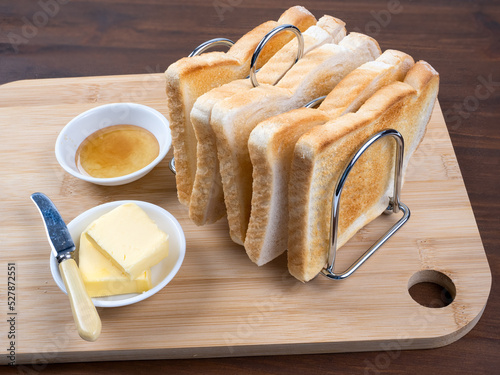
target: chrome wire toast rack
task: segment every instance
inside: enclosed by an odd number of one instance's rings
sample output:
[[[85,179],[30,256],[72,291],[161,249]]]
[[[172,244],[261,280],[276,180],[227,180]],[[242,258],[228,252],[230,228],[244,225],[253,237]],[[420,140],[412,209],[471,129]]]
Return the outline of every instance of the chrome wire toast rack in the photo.
[[[369,138],[358,150],[346,166],[337,181],[333,196],[330,226],[328,262],[326,267],[320,273],[329,279],[345,279],[351,275],[369,258],[399,229],[407,222],[410,216],[410,211],[408,207],[400,201],[400,194],[402,182],[402,171],[404,156],[404,140],[402,135],[397,131],[393,129],[388,129],[380,132]],[[342,191],[348,176],[355,164],[367,149],[376,142],[385,137],[392,137],[396,142],[396,155],[395,159],[393,197],[390,197],[388,206],[384,213],[388,214],[393,213],[397,213],[401,210],[403,214],[402,218],[398,221],[381,237],[359,258],[346,270],[341,273],[334,273],[334,267],[337,249],[338,224],[340,201]]]
[[[404,137],[395,129],[386,129],[372,136],[359,148],[343,170],[338,179],[333,194],[330,224],[329,245],[327,264],[320,273],[327,278],[335,280],[342,280],[350,276],[363,264],[390,238],[410,219],[410,210],[407,205],[400,201],[404,154]],[[349,174],[356,163],[360,158],[375,142],[386,137],[392,137],[396,143],[396,153],[394,171],[393,197],[389,197],[389,205],[383,213],[387,214],[403,212],[403,216],[362,255],[354,263],[341,273],[336,273],[334,269],[337,251],[338,227],[341,194]],[[302,34],[298,28],[292,25],[281,25],[270,31],[257,46],[252,56],[250,67],[250,73],[248,77],[254,87],[258,87],[256,63],[259,56],[266,44],[275,36],[284,31],[292,31],[298,40],[298,49],[296,59],[291,65],[277,80],[274,86],[303,55],[304,43]],[[231,47],[235,42],[225,38],[215,38],[201,44],[192,51],[189,57],[196,56],[215,46],[224,46]],[[322,96],[307,103],[304,107],[309,108],[316,108],[327,96]],[[173,174],[176,174],[175,161],[173,157],[169,163],[169,167]]]
[[[400,201],[400,196],[402,181],[402,172],[404,156],[404,138],[399,132],[393,129],[387,129],[376,134],[371,137],[360,147],[346,166],[338,179],[334,190],[332,204],[329,239],[329,246],[327,266],[320,273],[330,279],[345,279],[351,275],[369,258],[398,230],[407,222],[410,217],[410,208]],[[377,141],[385,137],[392,137],[396,142],[396,157],[395,159],[393,197],[390,197],[388,206],[384,213],[386,214],[397,213],[401,210],[403,214],[402,218],[398,221],[381,237],[360,257],[349,267],[341,273],[335,273],[334,267],[337,249],[339,211],[341,194],[348,176],[355,164],[367,149]],[[317,107],[327,96],[322,96],[307,103],[304,107],[309,108]]]

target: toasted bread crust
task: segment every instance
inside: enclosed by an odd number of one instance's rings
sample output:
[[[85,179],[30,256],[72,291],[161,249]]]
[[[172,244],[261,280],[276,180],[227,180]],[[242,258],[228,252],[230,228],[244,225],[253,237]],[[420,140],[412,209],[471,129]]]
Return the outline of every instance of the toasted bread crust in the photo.
[[[248,70],[249,68],[250,60],[254,52],[256,46],[264,36],[273,28],[279,25],[290,24],[296,26],[302,33],[311,26],[316,24],[316,19],[307,9],[301,6],[295,6],[290,8],[281,15],[276,24],[266,31],[258,35],[257,44],[255,42],[255,36],[250,33],[246,34],[235,43],[227,53],[241,61],[248,62]],[[280,33],[273,38],[264,48],[260,55],[255,68],[259,69],[279,50],[287,43],[295,37],[290,33]]]
[[[372,96],[377,89],[387,85],[395,81],[403,81],[408,71],[414,64],[413,58],[407,54],[396,50],[386,50],[378,59],[372,62],[365,64],[351,73],[335,87],[331,94],[323,102],[318,108],[325,111],[333,118],[338,117],[346,113],[352,112],[356,112],[367,99]]]

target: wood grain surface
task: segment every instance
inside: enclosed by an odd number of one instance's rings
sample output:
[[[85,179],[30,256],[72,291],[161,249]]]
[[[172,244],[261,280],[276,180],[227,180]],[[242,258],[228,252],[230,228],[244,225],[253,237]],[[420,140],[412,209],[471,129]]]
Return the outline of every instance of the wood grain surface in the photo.
[[[16,362],[31,368],[39,356],[50,362],[237,356],[241,355],[290,354],[378,350],[393,345],[400,349],[434,348],[452,343],[470,331],[482,315],[491,287],[491,274],[439,104],[435,106],[424,140],[408,164],[402,198],[412,211],[411,220],[353,277],[337,283],[320,276],[304,285],[288,274],[284,255],[264,267],[256,267],[248,258],[242,247],[230,241],[226,219],[200,228],[189,219],[187,209],[178,202],[174,176],[167,167],[172,151],[147,177],[123,186],[101,187],[79,180],[61,170],[53,154],[55,138],[68,119],[96,105],[124,100],[123,94],[138,92],[148,77],[153,83],[140,103],[165,113],[164,90],[165,75],[154,74],[17,81],[0,87],[0,121],[10,141],[0,146],[0,160],[17,160],[0,168],[0,179],[10,183],[4,187],[5,200],[0,201],[1,244],[0,267],[4,269],[13,261],[18,271],[16,314],[18,330]],[[99,340],[91,344],[82,340],[75,331],[66,296],[60,292],[51,278],[47,258],[50,250],[45,231],[28,197],[33,190],[43,191],[51,197],[68,222],[85,210],[108,201],[134,199],[151,202],[169,210],[180,221],[186,236],[186,258],[180,271],[164,290],[140,304],[114,309],[99,309],[103,330]],[[399,219],[399,215],[383,215],[357,233],[339,252],[335,266],[337,270],[344,270]],[[420,281],[429,282],[438,281],[456,299],[444,308],[422,307],[411,298],[407,288]],[[4,281],[0,281],[0,290],[6,290]],[[16,154],[13,149],[27,150]],[[5,356],[0,363],[7,363]]]
[[[189,360],[145,361],[50,365],[40,364],[36,369],[51,373],[108,373],[112,371],[135,373],[161,372],[214,374],[235,372],[252,374],[295,373],[495,373],[499,363],[499,325],[500,293],[496,284],[500,273],[498,247],[500,242],[499,219],[500,198],[498,198],[500,157],[499,122],[500,77],[498,67],[500,56],[500,7],[498,1],[400,1],[400,8],[389,13],[389,1],[306,1],[302,3],[318,17],[325,13],[334,15],[346,21],[350,30],[360,30],[377,38],[383,48],[400,49],[413,55],[415,59],[427,59],[441,74],[440,101],[494,278],[490,300],[480,322],[466,337],[444,348],[422,351],[401,351],[389,346],[382,352]],[[48,10],[49,14],[36,2],[24,0],[5,0],[0,3],[0,82],[4,83],[21,79],[94,75],[161,72],[172,62],[190,52],[196,45],[209,38],[223,36],[235,39],[256,24],[278,17],[282,10],[294,4],[286,1],[219,1],[209,2],[142,0],[59,1],[60,6]],[[142,91],[135,93],[135,101],[141,101]]]

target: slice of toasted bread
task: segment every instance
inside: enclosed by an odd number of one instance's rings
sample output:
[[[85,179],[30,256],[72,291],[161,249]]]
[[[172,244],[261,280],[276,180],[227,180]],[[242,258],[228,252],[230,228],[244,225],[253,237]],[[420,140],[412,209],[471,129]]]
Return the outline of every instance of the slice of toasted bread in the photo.
[[[191,121],[197,140],[197,164],[195,177],[189,205],[189,215],[194,224],[201,225],[212,223],[224,216],[226,212],[218,161],[215,136],[210,124],[212,108],[217,103],[240,92],[250,90],[253,86],[248,78],[234,81],[213,89],[199,97],[196,101],[191,112]],[[326,43],[337,43],[345,37],[345,22],[330,16],[323,16],[316,25],[311,26],[303,33],[304,41],[304,54]],[[259,82],[266,84],[274,84],[290,66],[297,54],[297,40],[293,39],[270,59],[257,74]]]
[[[331,94],[327,96],[318,109],[327,112],[332,119],[351,112],[356,112],[361,106],[369,98],[379,89],[396,81],[403,81],[410,68],[414,66],[414,61],[411,56],[403,52],[395,50],[386,50],[381,56],[374,61],[366,63],[351,73],[335,87]]]
[[[196,168],[196,138],[191,124],[189,115],[196,99],[203,94],[213,88],[234,80],[246,77],[249,72],[250,60],[255,48],[263,37],[276,26],[284,24],[293,24],[303,32],[317,21],[304,7],[295,6],[283,13],[278,22],[268,21],[258,26],[238,40],[227,53],[219,52],[210,52],[197,56],[183,58],[170,65],[165,73],[167,85],[166,90],[171,132],[177,173],[176,180],[179,201],[185,205],[189,204]],[[282,33],[269,42],[259,59],[259,65],[263,64],[290,40],[294,37],[289,33]]]
[[[439,76],[429,64],[420,61],[411,68],[403,82],[397,82],[382,88],[366,101],[356,113],[349,113],[325,124],[314,128],[300,138],[295,147],[290,176],[289,189],[289,212],[288,267],[291,274],[301,281],[307,281],[315,277],[325,265],[328,256],[331,211],[333,190],[341,172],[359,147],[371,136],[382,130],[390,128],[398,130],[405,138],[405,153],[403,169],[407,167],[409,159],[423,137],[437,96],[439,81]],[[384,138],[370,147],[351,171],[342,193],[340,211],[338,233],[338,247],[342,246],[361,228],[382,213],[387,207],[393,189],[395,144],[392,139]]]
[[[270,117],[302,106],[316,97],[328,94],[346,75],[359,66],[378,57],[380,53],[380,48],[375,40],[363,34],[351,33],[338,44],[326,44],[312,51],[291,68],[276,86],[263,85],[233,96],[218,103],[212,108],[211,124],[217,139],[217,149],[231,238],[237,243],[243,245],[250,215],[252,188],[252,166],[247,146],[250,133],[257,124]]]
[[[284,252],[288,245],[288,177],[295,144],[298,138],[313,127],[327,122],[330,118],[324,111],[308,108],[300,108],[270,118],[260,123],[251,133],[248,144],[249,152],[252,164],[253,174],[251,205],[251,213],[244,243],[245,249],[250,259],[259,266],[272,260]]]
[[[263,265],[278,256],[286,250],[288,243],[288,187],[290,170],[295,144],[299,137],[314,127],[325,123],[345,113],[355,111],[371,96],[379,89],[396,81],[403,81],[408,71],[414,64],[412,57],[400,51],[387,50],[376,60],[364,64],[347,75],[329,94],[318,109],[302,108],[290,111],[270,118],[260,123],[252,132],[249,139],[248,146],[253,168],[253,181],[250,219],[244,245],[250,259],[258,265]]]

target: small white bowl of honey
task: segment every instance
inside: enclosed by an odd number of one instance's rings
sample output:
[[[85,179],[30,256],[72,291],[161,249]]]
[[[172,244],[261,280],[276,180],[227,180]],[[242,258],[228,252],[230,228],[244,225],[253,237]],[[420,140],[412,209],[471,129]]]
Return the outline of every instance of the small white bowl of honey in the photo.
[[[93,108],[79,115],[70,121],[62,130],[57,139],[55,149],[56,158],[65,171],[76,177],[89,182],[101,185],[112,186],[120,185],[132,182],[142,177],[152,170],[167,154],[171,146],[171,136],[168,120],[159,112],[147,106],[133,103],[114,103]]]

